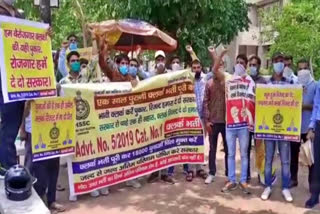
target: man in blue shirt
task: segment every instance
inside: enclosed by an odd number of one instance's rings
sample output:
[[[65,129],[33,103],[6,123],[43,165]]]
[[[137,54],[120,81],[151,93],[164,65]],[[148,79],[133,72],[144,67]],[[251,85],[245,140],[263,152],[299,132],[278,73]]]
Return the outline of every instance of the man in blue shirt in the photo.
[[[272,190],[272,167],[275,150],[277,143],[279,148],[280,154],[282,173],[282,194],[287,202],[292,202],[293,198],[291,194],[289,189],[290,181],[290,142],[286,141],[266,140],[265,143],[265,183],[266,187],[264,191],[261,196],[261,200],[268,200],[271,194]],[[270,80],[268,84],[280,84],[282,85],[289,84],[289,81],[283,76],[284,66],[285,68],[284,61],[284,57],[281,53],[277,53],[272,57],[273,67],[274,73]]]
[[[305,203],[306,208],[311,208],[315,206],[315,205],[319,203],[320,185],[320,131],[320,81],[317,86],[316,93],[314,99],[314,103],[311,120],[310,119],[309,129],[307,137],[308,139],[313,140],[314,146],[314,164],[311,170],[312,175],[311,177],[311,181],[310,188],[311,196],[307,202]]]
[[[305,143],[307,135],[308,128],[312,113],[314,97],[315,96],[316,86],[317,85],[312,76],[309,66],[309,61],[303,59],[298,62],[298,83],[303,86],[303,98],[302,115],[301,134],[301,138]],[[291,162],[290,167],[291,177],[290,188],[294,187],[298,185],[298,178],[299,156],[301,142],[291,142],[290,146],[291,148]]]

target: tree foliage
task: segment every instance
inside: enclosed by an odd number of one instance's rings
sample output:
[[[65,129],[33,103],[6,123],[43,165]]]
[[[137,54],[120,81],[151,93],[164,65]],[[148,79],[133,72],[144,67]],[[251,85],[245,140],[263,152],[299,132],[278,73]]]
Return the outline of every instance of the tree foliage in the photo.
[[[320,51],[320,0],[296,0],[288,4],[281,11],[279,8],[275,8],[269,12],[262,15],[263,25],[268,26],[268,31],[263,31],[263,39],[266,41],[272,41],[274,42],[270,49],[270,56],[275,52],[280,51],[293,56],[296,62],[302,58],[311,59],[313,62],[316,77],[320,77],[319,67],[320,65],[320,59],[319,55]]]
[[[248,12],[248,6],[244,0],[145,0],[97,0],[93,1],[83,0],[78,0],[82,7],[86,22],[97,22],[110,19],[133,18],[147,21],[168,33],[179,41],[179,54],[185,56],[184,46],[191,43],[201,59],[207,59],[207,46],[214,44],[229,44],[239,31],[247,30],[249,21],[247,14]],[[53,42],[53,47],[57,48],[61,42],[69,33],[73,32],[82,35],[79,13],[74,5],[75,0],[60,0],[60,9],[53,9],[52,18],[52,24],[55,35]],[[35,20],[39,20],[39,14],[38,9],[33,7],[33,0],[17,0],[17,7],[25,10],[26,17]]]

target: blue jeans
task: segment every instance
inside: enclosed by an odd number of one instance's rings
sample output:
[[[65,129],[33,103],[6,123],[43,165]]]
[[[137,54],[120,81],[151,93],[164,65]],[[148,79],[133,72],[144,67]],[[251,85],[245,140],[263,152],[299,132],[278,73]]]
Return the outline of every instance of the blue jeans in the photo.
[[[289,189],[290,181],[290,142],[280,141],[265,141],[265,154],[266,152],[265,161],[265,180],[266,186],[271,187],[272,185],[272,166],[276,145],[277,143],[278,145],[280,154],[282,173],[282,188],[285,189]]]
[[[235,159],[236,149],[236,143],[237,137],[239,140],[240,147],[241,163],[241,174],[240,183],[246,183],[247,181],[248,159],[248,154],[249,136],[249,132],[248,128],[243,128],[239,129],[232,129],[234,130],[227,129],[226,132],[226,138],[228,149],[228,178],[230,182],[235,183],[236,183],[236,163]]]
[[[174,168],[176,167],[173,166],[171,167],[169,167],[167,173],[170,177],[171,176],[174,174]],[[183,164],[183,167],[185,172],[189,172],[189,169],[188,164]]]

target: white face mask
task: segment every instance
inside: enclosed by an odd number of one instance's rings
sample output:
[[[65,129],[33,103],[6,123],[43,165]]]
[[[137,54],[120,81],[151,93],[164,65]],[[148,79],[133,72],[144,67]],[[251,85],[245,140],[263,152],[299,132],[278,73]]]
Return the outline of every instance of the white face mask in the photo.
[[[181,66],[177,63],[175,63],[171,65],[172,71],[176,71],[181,70]]]
[[[283,76],[288,79],[289,78],[292,76],[293,72],[293,70],[287,66],[288,67],[285,67],[283,72]]]
[[[311,72],[310,70],[304,69],[305,70],[300,70],[298,73],[298,82],[304,86],[308,85],[309,83],[313,81],[313,76],[312,78]]]
[[[241,77],[246,75],[246,71],[243,65],[239,64],[237,64],[234,68],[234,75],[239,76]]]
[[[15,0],[2,0],[8,5],[13,6],[13,4],[17,1]]]

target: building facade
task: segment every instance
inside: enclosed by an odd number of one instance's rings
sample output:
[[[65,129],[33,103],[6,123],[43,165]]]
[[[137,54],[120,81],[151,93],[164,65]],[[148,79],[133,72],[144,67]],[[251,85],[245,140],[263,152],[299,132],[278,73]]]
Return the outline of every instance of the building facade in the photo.
[[[268,68],[270,64],[270,60],[268,60],[267,55],[271,42],[267,43],[262,41],[261,34],[265,28],[265,26],[263,26],[259,17],[261,12],[266,12],[272,8],[277,7],[281,8],[290,0],[246,0],[249,5],[250,5],[249,9],[248,16],[251,22],[249,28],[247,32],[240,32],[236,38],[230,43],[228,47],[229,51],[229,55],[231,63],[233,64],[235,59],[238,54],[244,54],[248,56],[253,55],[258,55],[262,60],[262,68]]]

